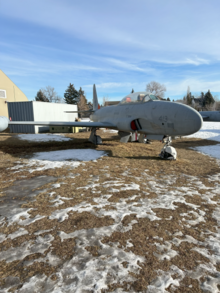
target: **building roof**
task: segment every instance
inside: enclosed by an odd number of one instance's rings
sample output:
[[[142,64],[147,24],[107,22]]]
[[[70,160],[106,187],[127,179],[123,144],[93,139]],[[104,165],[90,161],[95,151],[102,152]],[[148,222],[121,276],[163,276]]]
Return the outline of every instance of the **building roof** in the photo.
[[[28,101],[28,99],[26,96],[14,83],[1,69],[0,71],[0,116],[4,116],[8,117],[8,111],[7,102],[13,102]]]
[[[110,106],[117,105],[121,102],[119,101],[106,101],[104,105],[104,108],[106,106]]]

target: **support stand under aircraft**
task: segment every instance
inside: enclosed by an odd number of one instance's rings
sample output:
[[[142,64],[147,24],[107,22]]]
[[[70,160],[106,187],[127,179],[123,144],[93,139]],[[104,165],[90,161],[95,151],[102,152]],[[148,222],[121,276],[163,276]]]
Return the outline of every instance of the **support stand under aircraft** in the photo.
[[[102,140],[100,136],[96,135],[96,128],[92,128],[91,133],[89,139],[89,141],[96,145],[98,145],[102,144]]]
[[[17,121],[10,121],[5,117],[0,117],[0,131],[2,131],[12,124],[36,125],[51,126],[70,126],[87,127],[91,128],[91,134],[89,140],[90,141],[95,144],[101,144],[102,142],[101,137],[96,134],[96,128],[106,128],[118,130],[121,138],[121,142],[126,142],[129,140],[130,134],[136,132],[145,135],[147,140],[158,140],[162,141],[165,137],[178,136],[184,136],[192,134],[200,130],[203,122],[201,115],[196,111],[190,107],[182,104],[160,100],[151,93],[147,92],[140,92],[132,93],[123,98],[119,104],[114,106],[103,107],[99,109],[95,84],[93,87],[93,110],[89,110],[91,122],[55,122]],[[166,141],[165,149],[170,148],[174,149]]]

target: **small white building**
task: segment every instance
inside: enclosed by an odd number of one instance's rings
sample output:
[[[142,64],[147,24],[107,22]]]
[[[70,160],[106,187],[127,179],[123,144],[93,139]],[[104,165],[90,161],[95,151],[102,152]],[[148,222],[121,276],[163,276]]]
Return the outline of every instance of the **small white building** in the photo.
[[[74,122],[77,117],[78,119],[78,113],[65,113],[65,111],[78,111],[77,105],[66,104],[60,103],[53,103],[34,101],[28,101],[26,102],[8,102],[8,109],[9,119],[13,121],[37,121],[42,122],[40,121],[53,122],[53,121],[60,122]],[[13,133],[37,133],[49,131],[49,126],[43,126],[21,125],[10,125],[10,131]]]

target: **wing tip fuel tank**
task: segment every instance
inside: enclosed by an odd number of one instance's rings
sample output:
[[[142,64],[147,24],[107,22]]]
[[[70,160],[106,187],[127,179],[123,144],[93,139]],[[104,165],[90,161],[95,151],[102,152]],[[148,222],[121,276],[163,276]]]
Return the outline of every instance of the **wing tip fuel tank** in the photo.
[[[3,130],[7,129],[9,120],[8,119],[8,118],[4,116],[0,116],[0,132],[5,131]]]

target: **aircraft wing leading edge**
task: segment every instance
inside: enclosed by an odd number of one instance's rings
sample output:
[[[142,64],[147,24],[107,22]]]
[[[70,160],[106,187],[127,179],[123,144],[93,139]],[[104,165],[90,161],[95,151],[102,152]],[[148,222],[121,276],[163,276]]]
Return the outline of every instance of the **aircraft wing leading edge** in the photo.
[[[107,122],[51,122],[47,121],[43,122],[31,121],[9,121],[8,123],[9,127],[11,125],[28,125],[47,126],[61,126],[80,127],[88,127],[105,128],[110,128],[117,129],[117,126],[111,123]]]

